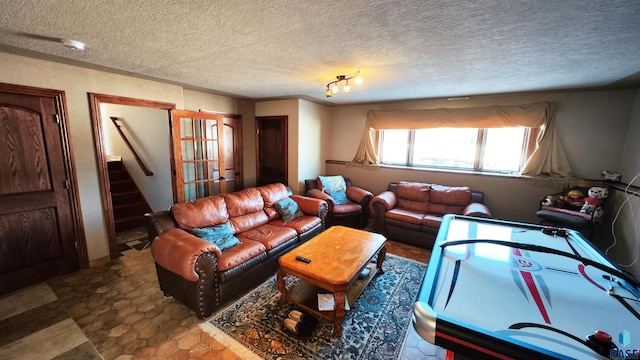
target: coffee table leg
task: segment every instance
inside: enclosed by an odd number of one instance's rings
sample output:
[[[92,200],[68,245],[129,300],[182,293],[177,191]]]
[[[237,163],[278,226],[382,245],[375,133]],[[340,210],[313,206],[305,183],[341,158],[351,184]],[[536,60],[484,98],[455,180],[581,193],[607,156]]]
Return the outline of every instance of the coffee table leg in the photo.
[[[383,247],[380,249],[377,260],[377,273],[380,274],[384,274],[384,272],[382,268],[382,265],[386,257],[386,248],[383,244]]]
[[[345,314],[345,292],[334,292],[334,319],[333,323],[334,327],[334,334],[337,338],[342,336],[342,325],[343,318]]]
[[[282,295],[278,303],[278,307],[284,305],[286,298],[286,289],[284,281],[284,277],[285,273],[282,269],[279,269],[277,273],[277,286]]]

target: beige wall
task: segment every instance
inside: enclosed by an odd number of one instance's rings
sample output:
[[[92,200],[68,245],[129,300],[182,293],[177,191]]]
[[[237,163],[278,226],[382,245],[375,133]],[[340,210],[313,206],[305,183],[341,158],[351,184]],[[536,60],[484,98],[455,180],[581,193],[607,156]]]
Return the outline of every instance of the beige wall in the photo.
[[[299,156],[298,171],[298,189],[300,194],[304,193],[304,180],[314,178],[325,173],[324,152],[326,148],[322,145],[328,140],[328,135],[331,126],[330,119],[330,109],[326,106],[303,100],[300,100],[299,131],[299,147],[297,152]]]
[[[640,279],[640,218],[638,214],[640,214],[640,89],[635,92],[635,104],[627,131],[627,138],[623,151],[619,171],[622,175],[622,182],[633,185],[626,191],[622,187],[612,192],[607,202],[608,210],[611,214],[609,218],[612,222],[603,229],[603,240],[599,246],[606,249],[610,247],[609,255],[620,263],[623,269],[632,273]]]
[[[173,103],[181,110],[186,105],[222,112],[238,113],[239,106],[236,100],[221,96],[184,90],[179,86],[63,64],[0,52],[0,81],[5,83],[61,90],[65,92],[67,106],[70,138],[77,174],[80,203],[87,243],[88,256],[91,261],[109,255],[98,177],[95,149],[88,97],[88,93],[97,93]],[[246,109],[246,102],[241,108]]]

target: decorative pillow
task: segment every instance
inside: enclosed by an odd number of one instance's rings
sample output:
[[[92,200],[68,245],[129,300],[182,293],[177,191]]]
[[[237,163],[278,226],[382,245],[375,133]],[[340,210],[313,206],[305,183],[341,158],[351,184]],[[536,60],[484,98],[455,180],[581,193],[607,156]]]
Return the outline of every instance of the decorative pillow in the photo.
[[[215,226],[200,228],[193,228],[192,231],[193,234],[205,240],[213,243],[217,245],[221,249],[219,250],[224,250],[233,246],[240,244],[240,240],[233,235],[233,231],[229,223],[227,222]]]
[[[291,198],[287,197],[274,204],[274,206],[280,214],[283,221],[286,222],[290,221],[298,217],[304,216],[303,212],[299,210],[297,203]]]
[[[333,198],[336,205],[340,205],[350,203],[346,195],[346,184],[342,176],[318,176],[322,184],[322,190],[326,193]]]

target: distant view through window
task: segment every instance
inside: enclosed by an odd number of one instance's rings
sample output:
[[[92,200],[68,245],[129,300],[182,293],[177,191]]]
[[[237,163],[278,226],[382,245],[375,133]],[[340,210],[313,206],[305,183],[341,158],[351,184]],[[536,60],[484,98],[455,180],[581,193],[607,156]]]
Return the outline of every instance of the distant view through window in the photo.
[[[516,173],[520,171],[527,157],[533,150],[535,144],[533,140],[534,132],[528,128],[515,127],[511,128],[494,128],[486,129],[464,128],[442,128],[411,130],[380,130],[380,156],[382,164],[414,167],[456,169],[474,171],[509,173]]]

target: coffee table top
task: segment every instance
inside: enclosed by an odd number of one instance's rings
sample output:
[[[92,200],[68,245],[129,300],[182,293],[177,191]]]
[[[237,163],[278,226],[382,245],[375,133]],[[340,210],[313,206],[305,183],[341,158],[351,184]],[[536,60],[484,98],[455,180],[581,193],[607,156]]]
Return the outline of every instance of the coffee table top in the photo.
[[[317,283],[329,284],[333,286],[346,286],[384,245],[386,238],[382,235],[361,230],[354,229],[342,226],[333,226],[303,244],[280,257],[279,261],[282,268],[286,269],[286,272],[300,278],[305,279],[311,278]],[[295,260],[295,256],[301,256],[311,260],[309,264]]]

